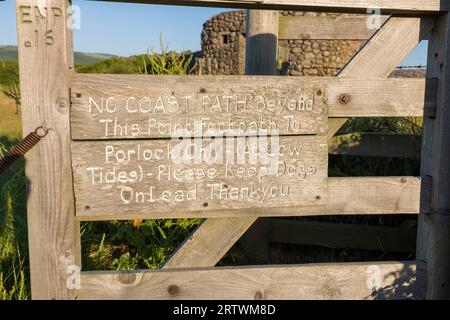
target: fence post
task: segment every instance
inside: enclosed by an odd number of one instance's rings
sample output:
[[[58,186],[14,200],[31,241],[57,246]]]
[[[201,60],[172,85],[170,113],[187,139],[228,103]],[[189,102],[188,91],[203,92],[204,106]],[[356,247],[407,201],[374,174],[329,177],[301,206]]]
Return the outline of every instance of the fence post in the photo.
[[[279,11],[249,10],[247,12],[247,30],[246,35],[247,39],[246,52],[246,65],[245,70],[247,75],[276,75],[277,73],[278,30],[279,26]]]
[[[421,176],[432,175],[431,206],[430,212],[420,213],[419,218],[417,249],[417,259],[423,259],[427,264],[427,299],[450,299],[450,293],[450,111],[450,45],[450,15],[446,13],[437,18],[436,24],[429,41],[427,78],[438,78],[437,109],[435,118],[425,117],[424,122],[421,172]]]
[[[17,15],[18,43],[22,105],[23,130],[24,136],[44,122],[52,129],[46,138],[41,141],[26,157],[27,201],[27,209],[32,299],[73,299],[73,290],[78,284],[80,257],[79,224],[75,221],[70,148],[70,132],[69,111],[70,107],[69,88],[69,75],[73,68],[72,36],[69,24],[70,16],[70,2],[66,0],[17,0]]]

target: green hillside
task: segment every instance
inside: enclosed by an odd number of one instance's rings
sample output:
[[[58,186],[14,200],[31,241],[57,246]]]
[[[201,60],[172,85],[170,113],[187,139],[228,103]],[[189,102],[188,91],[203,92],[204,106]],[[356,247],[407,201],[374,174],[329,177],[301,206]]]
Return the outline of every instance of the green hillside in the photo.
[[[91,64],[95,63],[111,58],[116,57],[113,55],[97,53],[91,53],[75,52],[75,64]],[[0,46],[0,60],[7,61],[17,61],[18,54],[17,53],[17,46]]]

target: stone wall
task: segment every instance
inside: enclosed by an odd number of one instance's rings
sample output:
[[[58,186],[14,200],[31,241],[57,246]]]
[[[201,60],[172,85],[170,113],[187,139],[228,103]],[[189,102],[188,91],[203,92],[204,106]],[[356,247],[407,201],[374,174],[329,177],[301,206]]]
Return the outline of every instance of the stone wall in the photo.
[[[244,74],[245,50],[246,11],[242,10],[221,13],[208,20],[204,25],[201,37],[203,58],[200,61],[203,74],[221,75]]]
[[[238,74],[244,74],[245,64],[245,43],[246,21],[246,11],[241,10],[221,13],[208,20],[204,25],[201,38],[203,56],[200,62],[202,74],[221,74],[225,75]],[[334,76],[338,71],[355,53],[363,45],[363,41],[341,40],[294,40],[279,40],[279,49],[280,73],[288,74],[294,76],[312,76],[316,75],[325,76]],[[320,13],[285,11],[279,15],[288,16],[335,16],[340,14],[332,13]]]
[[[361,46],[361,41],[322,40],[286,40],[279,43],[280,47],[288,47],[289,51],[288,64],[288,74],[294,76],[334,76],[344,64],[346,64]]]

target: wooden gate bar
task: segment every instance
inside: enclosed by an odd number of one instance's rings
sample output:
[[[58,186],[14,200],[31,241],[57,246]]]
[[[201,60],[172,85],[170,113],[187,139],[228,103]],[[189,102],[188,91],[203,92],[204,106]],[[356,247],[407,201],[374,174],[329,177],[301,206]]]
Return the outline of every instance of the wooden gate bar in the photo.
[[[323,264],[239,267],[202,268],[191,270],[132,271],[81,272],[81,288],[76,295],[78,299],[155,300],[189,300],[193,299],[216,300],[309,300],[336,299],[343,300],[360,299],[372,300],[395,299],[424,299],[425,283],[424,279],[426,268],[424,262],[383,262]]]
[[[353,58],[339,73],[337,77],[345,77],[366,78],[371,76],[375,77],[388,77],[392,72],[415,47],[422,39],[426,38],[434,26],[435,20],[432,18],[400,18],[394,17],[389,19],[382,29],[377,32],[372,38]],[[337,119],[330,123],[329,134],[330,138],[344,125],[347,119]]]
[[[257,139],[261,141],[262,137],[238,138],[192,139],[154,140],[104,141],[76,142],[72,143],[72,156],[77,216],[93,216],[105,214],[116,215],[144,214],[155,219],[159,218],[191,216],[216,216],[215,212],[225,210],[220,216],[225,216],[228,209],[271,208],[292,206],[315,207],[325,205],[327,194],[328,160],[327,136],[311,136],[286,136],[266,139],[267,143],[276,144],[268,147],[268,152],[274,155],[273,159],[255,158],[255,162],[241,163],[242,153],[245,158],[244,148],[258,148]],[[181,153],[196,149],[192,154],[206,150],[212,154],[211,158],[199,159],[202,163],[197,164],[190,160],[186,163],[176,163],[183,158]]]
[[[434,21],[426,19],[422,23],[420,18],[403,18],[391,17],[356,56],[348,63],[344,70],[348,69],[354,70],[345,75],[351,77],[362,77],[358,69],[363,69],[366,73],[376,77],[387,77],[406,56],[409,52],[403,49],[399,50],[397,46],[399,44],[404,47],[412,49],[417,45],[421,38],[431,30],[434,25]],[[177,268],[188,267],[192,265],[206,267],[215,265],[227,252],[232,246],[252,224],[257,218],[238,219],[232,218],[225,218],[221,219],[207,219],[176,252],[171,258],[180,263],[171,264],[170,259],[167,264]],[[336,124],[331,126],[329,133],[330,138],[337,132],[344,122],[340,119],[336,119]],[[214,234],[221,234],[222,238],[219,243],[205,241],[210,237],[214,237]],[[379,57],[378,52],[381,42],[389,53],[382,57]],[[381,59],[387,67],[382,66],[382,68],[372,62],[375,59]],[[192,258],[188,255],[194,252],[204,252],[204,255],[197,255]],[[236,230],[236,232],[226,232],[230,230]]]
[[[79,225],[75,219],[70,147],[70,133],[69,110],[70,106],[69,87],[69,74],[73,69],[73,59],[71,30],[67,28],[69,0],[17,0],[17,12],[18,42],[23,133],[28,134],[45,121],[52,130],[44,140],[26,155],[27,205],[29,251],[30,257],[31,291],[32,299],[69,299],[73,297],[67,279],[70,273],[76,271],[73,267],[79,266],[81,253]]]
[[[444,11],[448,11],[450,6],[447,0],[381,0],[375,1],[372,5],[366,0],[101,0],[104,1],[116,2],[139,3],[157,4],[166,5],[180,5],[210,7],[237,8],[279,10],[292,10],[333,12],[347,12],[366,13],[368,8],[379,8],[384,13],[435,14]]]
[[[347,248],[365,250],[373,250],[381,252],[395,252],[410,253],[414,251],[416,247],[416,235],[417,231],[414,227],[392,226],[383,226],[362,224],[342,223],[339,222],[335,223],[316,221],[297,220],[281,218],[275,219],[267,219],[263,220],[266,225],[262,226],[266,231],[264,240],[267,242],[320,246],[327,248]],[[415,222],[413,219],[408,221]]]
[[[420,159],[422,136],[421,135],[417,135],[382,133],[375,133],[355,132],[353,133],[340,133],[332,138],[329,142],[329,154],[342,155],[368,156],[377,157],[410,158]]]
[[[308,216],[331,215],[360,215],[383,214],[417,214],[421,212],[428,213],[429,202],[424,202],[420,206],[421,192],[423,199],[428,199],[430,182],[428,178],[422,179],[415,177],[344,177],[340,178],[328,178],[328,191],[321,204],[308,206],[295,206],[272,208],[263,207],[259,208],[241,209],[190,211],[177,211],[168,209],[162,213],[147,211],[140,209],[129,213],[109,207],[103,211],[99,210],[91,213],[85,210],[77,213],[77,218],[82,221],[96,221],[111,220],[189,218],[208,217],[208,218],[235,217],[231,220],[255,216]],[[218,233],[217,234],[226,238],[226,234]],[[212,231],[208,239],[214,237]]]
[[[369,40],[377,30],[369,28],[367,23],[368,15],[358,15],[356,16],[339,16],[335,17],[313,16],[280,16],[279,31],[278,35],[280,40],[306,40],[310,39],[317,40]],[[387,20],[388,16],[380,16],[380,23],[382,24]]]
[[[186,121],[191,125],[190,130],[184,135],[199,136],[193,130],[195,122],[205,122],[205,128],[210,125],[214,127],[240,128],[243,123],[246,131],[253,128],[252,123],[260,129],[275,123],[279,134],[323,134],[328,130],[327,117],[422,117],[424,112],[431,116],[435,113],[437,88],[435,79],[369,79],[322,77],[275,77],[231,76],[157,76],[74,74],[71,83],[71,116],[72,138],[76,140],[96,139],[105,139],[168,138],[175,135],[175,128],[187,127]],[[298,121],[302,126],[297,130],[292,128],[292,121]],[[340,99],[342,95],[346,95],[350,101],[343,103]],[[202,136],[214,135],[201,129]],[[132,126],[138,126],[139,132],[132,130]],[[321,90],[320,97],[316,94],[317,90]]]

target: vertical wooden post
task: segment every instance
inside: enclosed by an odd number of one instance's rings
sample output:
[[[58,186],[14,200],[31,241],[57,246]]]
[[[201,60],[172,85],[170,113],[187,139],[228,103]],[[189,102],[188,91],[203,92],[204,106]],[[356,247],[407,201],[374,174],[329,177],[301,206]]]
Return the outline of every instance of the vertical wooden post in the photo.
[[[247,10],[247,30],[246,35],[247,39],[246,52],[246,65],[245,70],[247,75],[276,75],[277,73],[278,30],[279,26],[279,11]]]
[[[279,11],[247,10],[247,28],[246,35],[247,41],[246,45],[245,66],[245,73],[248,75],[277,75],[278,38],[279,22]],[[268,249],[266,222],[265,224],[260,218],[247,232],[241,240],[240,244],[263,260],[267,259]]]
[[[437,110],[435,118],[424,118],[424,124],[421,172],[423,176],[428,175],[432,176],[431,213],[423,213],[419,215],[417,258],[424,260],[427,264],[427,299],[450,299],[450,293],[450,15],[447,13],[437,18],[436,24],[429,41],[427,78],[438,78]]]
[[[22,101],[23,133],[27,134],[46,122],[51,131],[26,157],[27,207],[32,299],[73,299],[73,286],[77,281],[70,281],[70,276],[76,277],[76,266],[80,266],[79,224],[75,221],[70,151],[69,94],[69,74],[73,69],[72,35],[68,23],[70,2],[66,0],[17,0],[17,21],[21,95]]]

